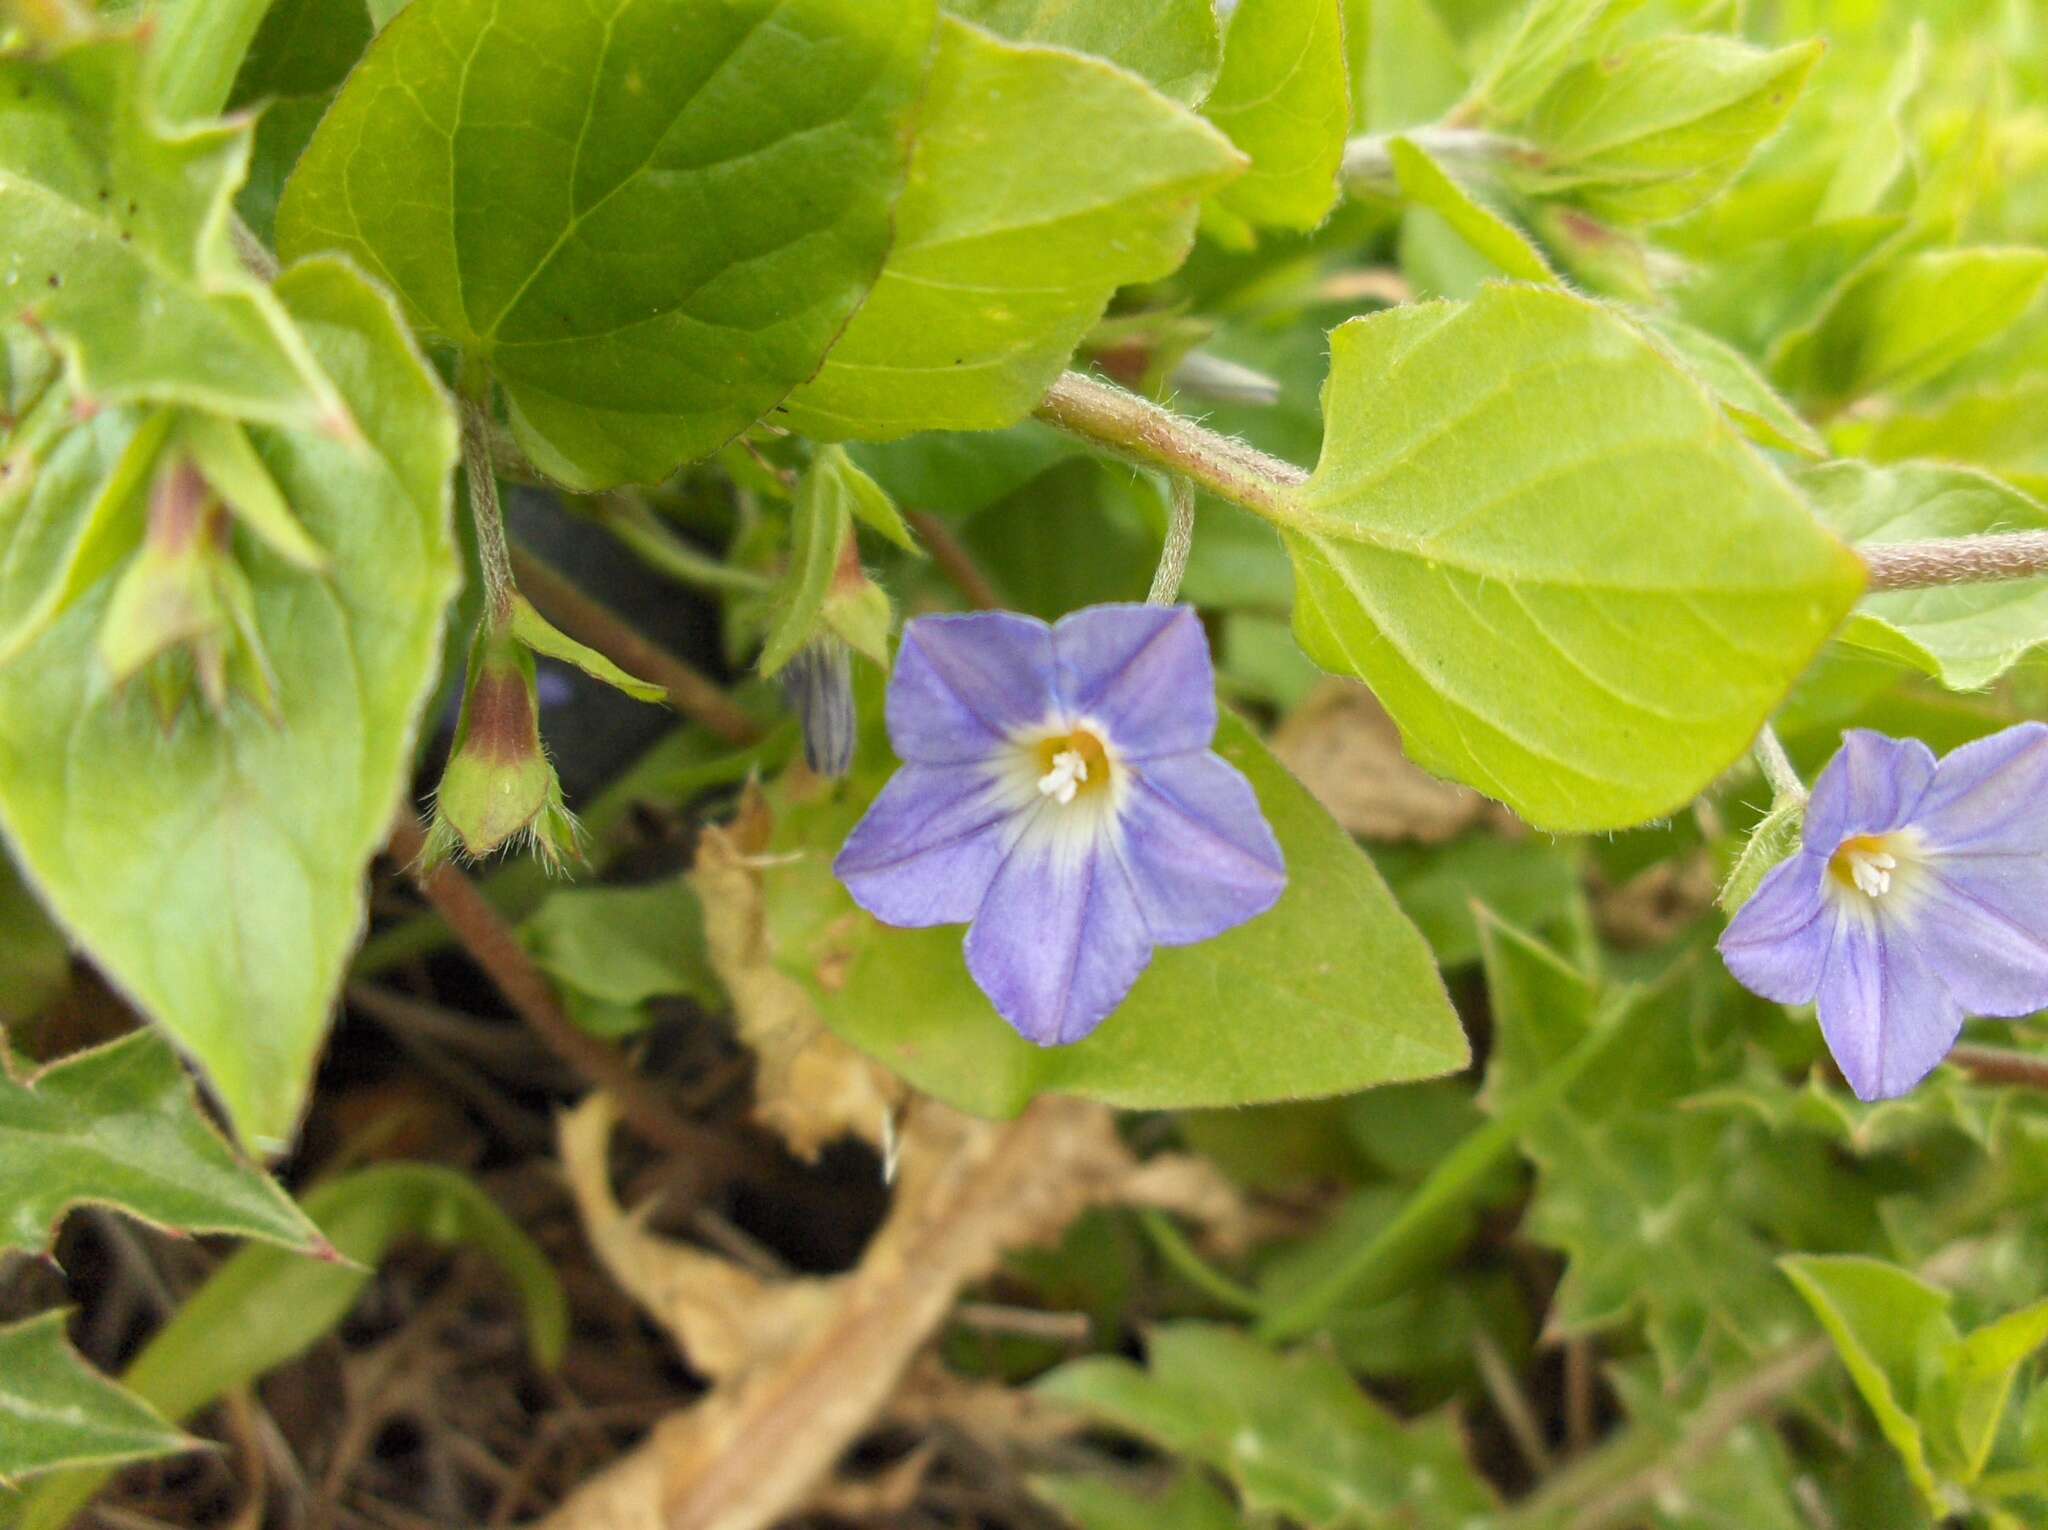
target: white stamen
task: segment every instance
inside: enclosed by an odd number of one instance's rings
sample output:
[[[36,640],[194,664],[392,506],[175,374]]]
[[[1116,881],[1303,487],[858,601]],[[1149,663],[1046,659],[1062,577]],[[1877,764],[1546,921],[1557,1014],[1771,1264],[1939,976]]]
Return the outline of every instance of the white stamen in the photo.
[[[1845,852],[1852,880],[1858,889],[1873,899],[1889,892],[1892,885],[1892,873],[1898,865],[1897,858],[1888,852],[1851,849]]]
[[[1086,762],[1078,752],[1064,749],[1053,756],[1051,768],[1036,784],[1041,795],[1054,798],[1060,805],[1068,805],[1074,800],[1080,784],[1087,781],[1089,774]]]

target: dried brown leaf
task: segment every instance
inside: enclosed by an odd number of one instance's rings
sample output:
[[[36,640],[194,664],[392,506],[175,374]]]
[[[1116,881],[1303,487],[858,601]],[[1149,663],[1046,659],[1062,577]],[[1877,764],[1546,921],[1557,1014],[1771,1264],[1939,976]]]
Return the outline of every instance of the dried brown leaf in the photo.
[[[1520,828],[1513,814],[1470,789],[1439,779],[1412,763],[1402,751],[1397,726],[1367,688],[1354,682],[1331,679],[1320,684],[1281,724],[1270,740],[1272,750],[1348,832],[1373,840],[1441,844],[1478,825],[1504,830]]]
[[[757,1054],[755,1116],[803,1158],[813,1161],[826,1144],[852,1134],[879,1146],[886,1120],[904,1093],[897,1078],[826,1030],[802,984],[776,966],[761,895],[768,811],[762,798],[750,794],[733,826],[705,829],[690,878],[703,906],[710,961],[732,998],[740,1039]]]

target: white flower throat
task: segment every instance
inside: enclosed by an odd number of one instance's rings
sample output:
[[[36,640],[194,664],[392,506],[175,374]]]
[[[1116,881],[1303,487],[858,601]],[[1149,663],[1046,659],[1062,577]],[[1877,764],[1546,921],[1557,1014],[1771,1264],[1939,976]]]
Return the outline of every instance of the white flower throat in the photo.
[[[1081,787],[1089,778],[1089,771],[1086,761],[1079,752],[1071,749],[1058,752],[1052,757],[1051,768],[1037,781],[1037,790],[1043,796],[1052,798],[1062,806],[1071,804]]]
[[[1831,857],[1829,869],[1836,882],[1846,892],[1852,891],[1870,901],[1906,896],[1900,877],[1912,882],[1918,846],[1917,836],[1909,829],[1874,835],[1858,835],[1845,840]]]
[[[1854,884],[1862,893],[1874,898],[1886,894],[1891,890],[1892,876],[1898,864],[1895,856],[1884,850],[1850,850],[1846,855],[1847,868]]]

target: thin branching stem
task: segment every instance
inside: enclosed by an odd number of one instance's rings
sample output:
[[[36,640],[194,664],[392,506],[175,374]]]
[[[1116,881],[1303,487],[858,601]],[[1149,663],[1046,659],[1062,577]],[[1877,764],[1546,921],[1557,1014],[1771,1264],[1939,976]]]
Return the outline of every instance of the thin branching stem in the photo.
[[[1760,770],[1771,788],[1776,802],[1803,802],[1807,795],[1806,789],[1773,727],[1767,722],[1758,733],[1753,752]]]
[[[592,1084],[611,1093],[627,1123],[648,1142],[675,1153],[709,1174],[739,1175],[748,1171],[751,1155],[727,1137],[682,1118],[612,1045],[582,1030],[567,1017],[548,981],[513,931],[472,880],[447,862],[431,870],[420,869],[426,841],[424,828],[408,813],[403,813],[391,836],[388,853],[410,869],[423,894],[518,1016],[541,1041]]]
[[[1071,371],[1059,379],[1037,407],[1038,418],[1142,465],[1165,469],[1226,500],[1276,521],[1289,521],[1286,501],[1309,476],[1296,466],[1261,452],[1241,441],[1209,430],[1117,386]]]
[[[1130,461],[1182,475],[1199,488],[1284,526],[1300,522],[1294,494],[1309,478],[1304,470],[1101,380],[1070,371],[1056,382],[1036,409],[1037,417]],[[2048,532],[2027,532],[1867,546],[1858,550],[1869,570],[1869,588],[1875,592],[2048,576]]]
[[[479,398],[465,395],[459,405],[462,458],[483,581],[487,617],[499,629],[510,626],[517,592],[505,530],[491,445],[492,431],[487,408]]]
[[[1175,602],[1189,562],[1195,522],[1195,485],[1183,475],[1173,475],[1170,484],[1170,510],[1166,539],[1147,599],[1152,605],[1170,605]]]

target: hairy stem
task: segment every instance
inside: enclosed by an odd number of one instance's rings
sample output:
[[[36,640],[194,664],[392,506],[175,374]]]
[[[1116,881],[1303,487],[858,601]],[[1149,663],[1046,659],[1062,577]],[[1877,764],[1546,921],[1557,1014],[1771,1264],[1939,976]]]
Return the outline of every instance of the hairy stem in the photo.
[[[1037,417],[1128,460],[1184,476],[1197,487],[1284,526],[1295,520],[1291,493],[1309,480],[1306,471],[1096,378],[1069,371],[1058,380],[1036,408]],[[2026,532],[1865,546],[1858,550],[1869,571],[1869,589],[1874,592],[2048,576],[2048,532]]]
[[[1143,465],[1166,469],[1200,488],[1277,522],[1286,523],[1289,492],[1307,481],[1307,474],[1293,465],[1267,455],[1234,438],[1211,431],[1123,389],[1071,371],[1057,381],[1035,410],[1040,419]]]
[[[1149,605],[1172,605],[1176,599],[1189,562],[1195,519],[1195,486],[1186,478],[1176,474],[1171,481],[1170,519],[1165,543],[1147,599]]]
[[[494,626],[504,628],[510,625],[517,590],[504,525],[491,447],[492,433],[488,412],[481,399],[466,393],[459,406],[463,466],[483,579],[487,617]]]
[[[1772,726],[1767,722],[1760,731],[1754,744],[1753,753],[1760,770],[1772,789],[1775,802],[1804,801],[1807,795],[1805,787]]]
[[[1341,164],[1340,177],[1347,190],[1385,192],[1397,184],[1390,145],[1395,137],[1407,138],[1433,159],[1453,169],[1483,170],[1528,147],[1507,136],[1470,128],[1443,126],[1408,130],[1397,134],[1377,134],[1354,137],[1346,143]]]
[[[508,579],[515,570],[521,586],[541,614],[567,634],[608,657],[630,673],[664,687],[671,707],[733,744],[750,744],[762,736],[760,727],[718,687],[694,667],[642,636],[631,624],[522,547],[508,549]]]
[[[1870,571],[1869,589],[1874,592],[2014,579],[2048,575],[2048,532],[2037,531],[1863,546],[1859,551]]]

